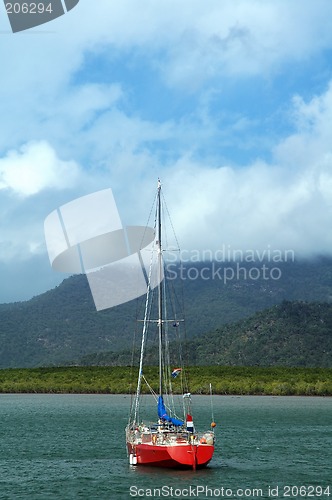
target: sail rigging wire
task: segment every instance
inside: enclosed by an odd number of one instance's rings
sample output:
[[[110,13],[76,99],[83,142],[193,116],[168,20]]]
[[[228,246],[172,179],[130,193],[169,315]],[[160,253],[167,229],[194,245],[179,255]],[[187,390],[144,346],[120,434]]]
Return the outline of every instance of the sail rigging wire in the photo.
[[[171,309],[171,316],[168,315],[165,310],[165,317],[170,317],[174,318],[174,323],[178,323],[176,326],[179,325],[179,321],[184,322],[184,318],[182,318],[182,313],[184,309],[184,303],[183,284],[181,281],[181,289],[182,305],[176,292],[174,284],[170,285],[170,281],[166,279],[167,277],[167,267],[166,262],[163,261],[163,265],[165,272],[164,291],[164,295],[168,297],[168,302]],[[162,210],[162,214],[164,225],[164,240],[166,240],[166,247],[163,245],[163,251],[162,258],[164,258],[163,254],[169,250],[168,239],[169,236],[167,230],[168,225],[164,222],[166,217],[172,231],[176,244],[175,248],[171,248],[172,252],[176,251],[180,254],[180,247],[166,201],[161,190]],[[180,385],[182,393],[188,393],[189,391],[188,377],[184,368],[184,361],[182,341],[181,330],[176,328],[175,336],[177,343],[179,357],[178,362],[181,367],[183,367],[183,371],[181,372]],[[168,385],[169,391],[170,402],[175,410],[172,381],[172,377],[170,375],[171,358],[170,345],[170,339],[168,335],[167,339],[165,353],[166,359],[169,369],[168,377],[169,381]],[[188,409],[188,402],[190,405],[190,402],[182,400],[182,403],[184,415]],[[181,317],[180,319],[177,313],[178,308],[181,312]],[[184,327],[185,339],[186,341],[186,330]],[[168,325],[167,323],[167,332],[169,332]],[[179,266],[180,259],[178,259],[178,264]],[[165,301],[165,307],[167,302]]]
[[[175,414],[175,405],[174,400],[172,383],[171,370],[171,364],[170,351],[169,330],[168,323],[166,324],[165,333],[165,366],[166,378],[168,389],[168,399],[169,403],[168,403],[171,408],[171,412]]]
[[[163,231],[163,238],[168,242],[167,225],[165,222],[165,212],[176,242],[177,250],[180,251],[178,241],[175,233],[173,224],[159,183],[157,193],[149,215],[148,222],[150,221],[153,207],[155,207],[154,227],[156,238],[151,254],[148,278],[148,284],[145,305],[141,346],[139,368],[139,375],[137,384],[136,397],[134,404],[134,423],[139,419],[139,402],[141,395],[141,388],[143,379],[152,393],[152,389],[143,375],[143,361],[147,343],[148,326],[150,322],[156,322],[158,326],[159,338],[162,342],[164,349],[160,349],[159,364],[160,372],[159,391],[165,392],[165,395],[168,401],[168,410],[175,414],[175,405],[173,391],[171,372],[171,358],[169,328],[169,322],[180,322],[176,311],[178,308],[182,309],[173,285],[166,279],[162,279],[162,269],[164,270],[165,278],[167,273],[164,258],[165,249],[161,245],[161,229],[160,224],[164,222]],[[177,343],[179,357],[178,361],[179,365],[183,367],[183,352],[180,331],[176,327],[175,332]],[[158,281],[159,285],[154,289],[150,286],[154,261],[157,252],[158,261],[157,265]],[[158,290],[158,311],[159,320],[151,320],[151,313],[153,305],[153,300],[156,290]],[[182,370],[180,380],[181,393],[188,392],[187,378],[186,373]],[[168,305],[170,307],[173,320],[163,319],[169,317]],[[182,399],[183,410],[185,414],[185,407],[188,402]],[[161,298],[164,306],[160,308]],[[183,285],[182,288],[182,300],[183,298]],[[180,321],[184,321],[181,317]]]
[[[152,250],[151,255],[149,270],[149,276],[145,305],[145,309],[143,327],[142,335],[141,348],[139,368],[139,373],[137,385],[136,397],[134,413],[134,422],[137,422],[138,412],[139,401],[143,371],[143,362],[145,345],[146,341],[146,337],[148,326],[148,314],[150,302],[149,298],[150,298],[151,287],[150,287],[152,271],[153,263],[153,252]]]
[[[214,422],[214,412],[213,407],[212,392],[212,385],[210,382],[210,394],[211,410],[212,422]]]
[[[169,211],[168,206],[164,197],[163,192],[161,192],[161,195],[164,209],[163,212],[166,212],[169,223],[172,230],[173,234],[176,244],[176,249],[172,249],[172,251],[177,251],[181,257],[180,246],[176,234],[171,216]],[[187,340],[187,334],[185,325],[184,310],[184,299],[183,282],[181,279],[181,299],[182,305],[179,303],[180,310],[183,317],[184,327],[184,341],[186,346],[188,345]],[[179,349],[179,353],[180,361],[182,366],[188,366],[188,361],[186,364],[184,357],[190,358],[187,351],[186,357],[183,353],[183,347],[180,336],[178,338]],[[189,392],[189,376],[186,370],[182,374],[181,379],[183,382],[183,388],[185,392]],[[173,287],[173,295],[176,300],[178,297],[175,293]],[[181,258],[179,258],[178,265],[181,266]],[[175,301],[174,299],[174,312],[175,310]],[[176,315],[173,316],[176,318]],[[187,349],[188,352],[188,346]]]
[[[174,228],[171,216],[170,215],[166,201],[164,197],[163,193],[161,193],[163,204],[164,207],[167,214],[168,219],[170,223],[170,225],[172,229],[173,235],[175,239],[177,246],[178,251],[180,248],[176,234]]]
[[[148,382],[146,378],[143,373],[142,378],[146,384],[150,391],[156,402],[158,401],[158,396],[157,394]]]
[[[135,352],[136,341],[137,329],[137,323],[134,331],[132,347],[131,365],[130,368],[130,379],[129,377],[130,382],[129,387],[131,396],[130,405],[129,415],[128,419],[128,423],[130,422],[132,411],[134,400],[134,396],[132,391],[133,385],[134,362]],[[137,307],[136,309],[136,320],[137,318]]]
[[[133,383],[134,363],[136,343],[137,332],[138,318],[138,305],[139,303],[137,299],[136,306],[136,326],[134,332],[132,347],[131,365],[130,374],[130,383],[129,388],[131,396],[130,408],[129,415],[129,422],[132,415],[133,405],[137,406],[138,402],[137,393],[134,399],[132,391]],[[145,229],[142,235],[140,247],[142,249],[147,229],[149,226],[152,214],[156,204],[157,193],[150,208],[150,211],[145,225]],[[153,248],[151,252],[151,257],[149,269],[149,273],[147,285],[147,292],[148,290],[150,281],[151,281],[152,264],[153,256]],[[144,317],[148,317],[146,313],[147,300],[147,296],[146,296]],[[156,212],[153,228],[154,226],[154,231],[156,231]],[[136,411],[135,416],[134,421],[136,418]]]

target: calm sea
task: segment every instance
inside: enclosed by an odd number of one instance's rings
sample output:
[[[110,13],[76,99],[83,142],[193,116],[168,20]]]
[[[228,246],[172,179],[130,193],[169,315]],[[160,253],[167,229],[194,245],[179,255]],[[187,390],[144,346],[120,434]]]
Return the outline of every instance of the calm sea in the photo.
[[[171,498],[322,498],[327,500],[332,497],[332,398],[290,397],[243,397],[213,396],[214,418],[216,422],[217,444],[213,461],[207,469],[199,471],[175,471],[129,466],[125,447],[124,430],[128,417],[130,396],[88,395],[0,395],[0,499],[90,499]],[[210,397],[193,396],[197,423],[208,428],[211,421]]]

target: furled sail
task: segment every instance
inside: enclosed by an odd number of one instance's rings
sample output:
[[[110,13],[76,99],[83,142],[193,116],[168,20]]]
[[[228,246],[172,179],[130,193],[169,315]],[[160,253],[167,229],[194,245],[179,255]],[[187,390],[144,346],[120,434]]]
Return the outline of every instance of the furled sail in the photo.
[[[185,423],[184,422],[178,419],[169,416],[167,413],[163,399],[163,396],[159,396],[158,401],[158,414],[159,418],[168,422],[170,422],[177,426],[181,426]]]

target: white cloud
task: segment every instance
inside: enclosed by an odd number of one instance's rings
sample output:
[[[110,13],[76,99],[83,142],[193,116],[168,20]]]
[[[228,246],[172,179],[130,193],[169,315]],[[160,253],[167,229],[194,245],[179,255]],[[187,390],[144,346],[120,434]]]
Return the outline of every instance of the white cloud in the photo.
[[[203,3],[199,0],[185,0],[179,1],[161,0],[157,4],[148,0],[137,5],[131,0],[116,4],[99,3],[100,10],[96,12],[95,25],[84,28],[89,32],[92,50],[99,50],[101,45],[98,41],[98,35],[112,47],[125,51],[133,47],[147,58],[152,59],[169,85],[185,87],[195,91],[204,82],[214,77],[241,76],[276,73],[284,63],[308,60],[312,55],[323,49],[332,47],[332,4],[327,0],[320,0],[314,3],[309,0],[299,0],[291,2],[233,0],[211,0]],[[103,19],[99,18],[108,9],[110,13]],[[88,4],[84,7],[88,13]]]
[[[285,169],[264,164],[255,164],[243,171],[228,167],[221,167],[217,169],[206,169],[187,159],[177,163],[177,170],[165,180],[165,188],[172,201],[168,202],[175,217],[173,222],[183,246],[187,249],[210,249],[215,251],[224,244],[239,249],[264,249],[269,245],[278,249],[293,249],[299,256],[332,251],[332,231],[327,230],[332,221],[332,170],[322,168],[306,169],[298,176],[291,175],[285,180]]]
[[[332,166],[329,159],[332,152],[331,133],[332,109],[332,80],[328,85],[326,91],[318,96],[314,96],[306,103],[302,97],[298,96],[294,97],[293,104],[293,116],[296,132],[288,137],[276,147],[274,153],[277,160],[286,166],[290,166],[294,168],[313,167],[320,165],[328,165]]]
[[[50,127],[54,121],[59,127],[66,121],[66,126],[67,130],[75,131],[79,131],[90,125],[96,118],[100,112],[104,112],[109,109],[121,99],[123,93],[119,85],[93,84],[88,83],[77,86],[74,88],[69,88],[67,93],[64,95],[59,103],[54,102],[50,109],[44,109],[45,116],[49,116],[48,117]]]
[[[177,215],[177,225],[184,237],[186,247],[215,249],[224,243],[236,248],[265,248],[270,244],[277,248],[292,248],[299,254],[313,254],[321,252],[332,253],[332,145],[330,135],[330,128],[332,109],[332,85],[328,85],[327,91],[306,103],[298,97],[294,102],[297,131],[280,142],[274,151],[273,164],[257,161],[246,167],[238,168],[227,166],[211,169],[187,156],[178,161],[166,182],[168,190],[175,197],[173,210]]]
[[[227,81],[248,82],[247,78],[256,75],[268,82],[277,74],[286,81],[295,64],[326,56],[332,45],[332,3],[328,0],[296,0],[289,2],[270,0],[180,0],[136,0],[85,2],[81,0],[75,9],[44,27],[29,33],[3,35],[5,42],[0,47],[2,74],[0,81],[0,176],[1,230],[0,257],[7,261],[39,254],[45,249],[41,227],[47,214],[66,201],[106,187],[113,187],[122,220],[128,224],[144,223],[158,175],[162,179],[180,241],[187,248],[208,247],[215,250],[224,243],[243,248],[265,248],[267,244],[295,249],[306,253],[332,249],[330,232],[332,201],[332,161],[330,125],[332,118],[332,89],[311,98],[296,97],[292,103],[294,132],[272,144],[279,132],[263,132],[257,117],[242,113],[239,107],[227,110],[230,114],[224,119],[224,101],[218,100]],[[250,146],[265,144],[273,160],[251,161],[240,168],[228,150],[243,147],[247,140]],[[175,113],[169,113],[167,119],[157,114],[168,98],[165,85],[177,96],[172,103]],[[144,83],[149,82],[152,95],[145,96],[154,114],[152,118],[144,111]],[[182,113],[181,106],[191,92],[195,97]],[[268,123],[268,113],[279,113],[275,108],[262,115]],[[131,64],[141,71],[137,79]],[[288,95],[280,105],[288,105]],[[208,103],[204,102],[205,96],[212,96]]]
[[[119,65],[135,54],[151,72],[146,77],[153,78],[153,72],[157,67],[164,82],[185,92],[197,91],[207,82],[217,83],[222,90],[223,80],[235,75],[237,79],[254,74],[267,75],[279,70],[282,64],[309,58],[318,51],[332,46],[332,4],[327,0],[289,2],[233,0],[209,0],[205,3],[198,0],[161,0],[157,3],[149,0],[138,3],[133,0],[118,2],[99,0],[97,8],[90,3],[81,1],[72,11],[46,26],[44,34],[35,32],[8,36],[8,43],[0,45],[0,58],[4,77],[0,79],[1,100],[0,105],[0,151],[16,148],[27,141],[45,139],[51,142],[62,153],[71,154],[70,143],[80,155],[80,145],[89,144],[101,151],[105,150],[112,132],[118,130],[117,123],[103,121],[104,128],[97,138],[94,128],[98,115],[110,111],[118,112],[117,105],[135,91],[136,80],[128,83],[126,90],[107,73],[96,83],[92,83],[94,76],[84,72],[87,54],[101,57],[103,61],[110,61],[116,56]],[[131,112],[116,114],[122,122],[133,118]]]
[[[19,195],[26,196],[34,195],[39,192],[46,189],[63,189],[72,186],[79,174],[79,166],[73,161],[64,161],[58,158],[55,152],[47,142],[43,141],[31,142],[22,146],[19,151],[10,150],[5,157],[0,159],[0,189],[8,189]]]

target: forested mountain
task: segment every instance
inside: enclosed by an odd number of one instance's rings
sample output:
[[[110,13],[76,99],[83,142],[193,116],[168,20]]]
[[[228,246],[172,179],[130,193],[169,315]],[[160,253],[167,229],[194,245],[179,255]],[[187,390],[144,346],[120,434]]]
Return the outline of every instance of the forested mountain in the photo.
[[[193,346],[192,354],[197,364],[202,364],[266,366],[280,365],[287,366],[332,367],[332,304],[295,302],[284,301],[280,304],[261,312],[257,313],[252,317],[234,324],[224,326],[218,329],[214,333],[202,336]]]
[[[183,347],[189,365],[272,366],[325,367],[332,367],[332,304],[324,303],[284,302],[271,308],[255,314],[250,318],[226,325],[214,331],[186,343]],[[79,364],[104,366],[111,365],[130,365],[132,353],[127,350],[120,353],[108,352],[85,356]],[[146,356],[147,364],[158,364],[156,348],[151,347],[147,351]],[[179,347],[174,343],[170,350],[175,354]]]
[[[278,279],[274,279],[261,273],[249,274],[254,263],[241,263],[242,272],[237,275],[236,264],[214,263],[187,263],[175,281],[179,294],[184,295],[187,337],[199,341],[191,354],[195,362],[207,364],[219,363],[236,364],[273,364],[282,362],[282,356],[274,357],[272,352],[268,355],[267,351],[282,345],[289,364],[301,365],[307,354],[301,354],[291,332],[302,331],[298,338],[315,351],[317,360],[328,358],[328,354],[319,356],[319,348],[323,340],[331,337],[332,326],[328,319],[331,314],[329,303],[332,297],[332,259],[321,258],[314,261],[283,262],[276,264],[279,270]],[[119,352],[130,348],[137,325],[136,318],[141,318],[141,305],[134,301],[104,311],[96,312],[85,276],[73,276],[54,289],[25,302],[0,305],[0,367],[28,367],[58,365],[79,361],[87,355],[109,351]],[[318,302],[322,304],[295,305],[289,308],[282,324],[282,316],[275,317],[281,310],[272,308],[268,313],[268,324],[258,322],[259,315],[236,325],[229,325],[285,301]],[[234,269],[234,278],[225,280],[225,265]],[[309,307],[318,308],[325,313],[322,319],[316,310]],[[300,323],[304,318],[310,318],[309,324]],[[121,353],[123,363],[127,357],[126,353]],[[259,261],[256,268],[261,268],[263,263]],[[315,315],[319,318],[315,327]],[[251,322],[258,323],[256,329]],[[301,337],[302,333],[311,337]]]

